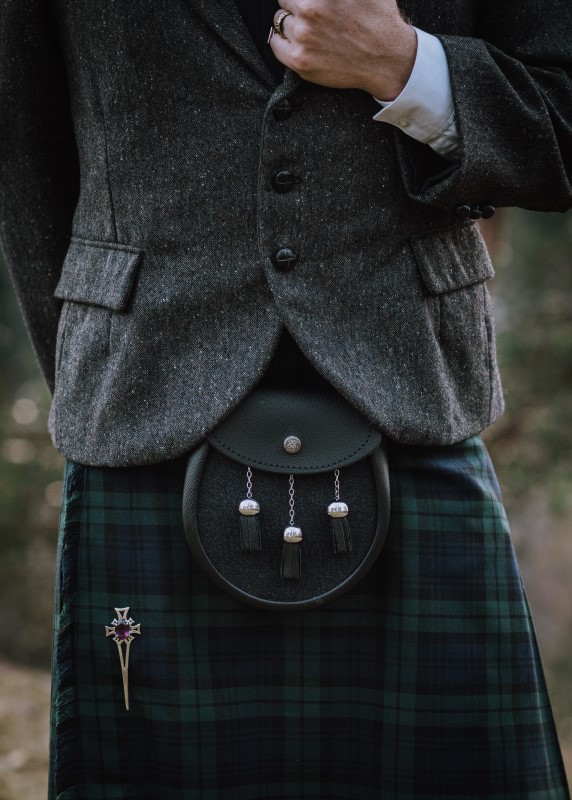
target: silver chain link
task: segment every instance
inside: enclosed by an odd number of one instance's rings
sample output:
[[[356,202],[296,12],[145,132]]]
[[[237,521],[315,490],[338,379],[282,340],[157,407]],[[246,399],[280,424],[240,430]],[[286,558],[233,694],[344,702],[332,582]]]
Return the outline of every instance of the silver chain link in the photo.
[[[252,471],[250,467],[247,467],[247,499],[252,499],[252,485],[253,487],[252,478]]]
[[[294,487],[294,476],[290,474],[289,479],[289,497],[290,519],[290,526],[294,526],[294,498],[295,494]]]
[[[340,473],[338,468],[335,471],[335,498],[336,502],[339,502],[340,498],[340,482],[339,477]]]

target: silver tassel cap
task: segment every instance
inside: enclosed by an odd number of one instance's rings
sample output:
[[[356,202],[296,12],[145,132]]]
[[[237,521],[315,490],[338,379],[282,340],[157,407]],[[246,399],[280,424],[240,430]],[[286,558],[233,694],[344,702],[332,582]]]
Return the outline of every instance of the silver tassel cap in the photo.
[[[336,501],[329,504],[328,509],[328,514],[333,518],[342,518],[348,516],[349,510],[347,504],[339,501]]]
[[[239,505],[239,511],[241,515],[248,516],[252,516],[257,515],[260,511],[260,505],[255,499],[249,498],[241,501]]]
[[[285,542],[294,544],[302,541],[302,531],[299,527],[293,526],[288,526],[285,530],[283,536]]]

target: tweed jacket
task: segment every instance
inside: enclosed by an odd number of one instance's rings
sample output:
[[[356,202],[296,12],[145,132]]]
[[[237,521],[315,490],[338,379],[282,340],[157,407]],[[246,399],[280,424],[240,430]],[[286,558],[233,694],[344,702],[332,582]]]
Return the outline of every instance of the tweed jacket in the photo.
[[[0,228],[3,248],[44,373],[54,392],[50,426],[56,446],[72,461],[113,466],[159,462],[190,450],[251,391],[266,370],[284,325],[317,370],[391,439],[414,444],[448,444],[478,432],[499,416],[503,403],[496,363],[491,308],[485,284],[492,274],[491,262],[470,212],[486,206],[518,206],[540,210],[565,210],[572,202],[572,4],[567,0],[538,0],[517,6],[508,0],[403,0],[403,10],[415,25],[439,36],[447,55],[460,139],[460,158],[454,165],[439,159],[398,130],[372,120],[377,104],[364,91],[327,89],[304,81],[289,70],[278,86],[256,48],[233,0],[3,0],[0,16]],[[275,175],[285,169],[296,177],[284,192]]]

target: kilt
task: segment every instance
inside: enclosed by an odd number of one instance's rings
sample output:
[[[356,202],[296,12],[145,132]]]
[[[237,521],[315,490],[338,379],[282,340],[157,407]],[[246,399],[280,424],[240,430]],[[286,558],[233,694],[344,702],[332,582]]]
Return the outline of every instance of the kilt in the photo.
[[[569,795],[531,620],[494,472],[480,436],[446,447],[416,447],[389,443],[392,509],[388,538],[376,565],[353,590],[316,611],[277,612],[253,609],[226,595],[193,563],[182,531],[181,504],[185,460],[144,467],[97,468],[67,463],[60,530],[54,660],[50,792],[51,800],[335,800],[414,800],[468,800],[565,800]],[[131,646],[129,673],[130,711],[125,709],[117,645],[104,634],[118,607],[125,607],[142,630]]]

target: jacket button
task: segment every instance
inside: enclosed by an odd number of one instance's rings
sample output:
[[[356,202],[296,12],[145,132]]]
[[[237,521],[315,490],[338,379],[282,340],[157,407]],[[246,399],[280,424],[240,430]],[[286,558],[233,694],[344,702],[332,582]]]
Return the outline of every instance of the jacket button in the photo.
[[[481,219],[483,215],[481,210],[479,206],[475,206],[477,207],[472,208],[470,213],[469,215],[470,219],[474,220],[478,220]]]
[[[275,118],[280,121],[283,121],[288,119],[294,109],[292,103],[285,97],[281,102],[272,109],[272,112]]]
[[[298,257],[294,251],[289,248],[280,248],[272,257],[272,262],[277,269],[283,272],[291,271],[298,259]]]
[[[464,220],[470,217],[472,210],[470,206],[466,205],[461,205],[455,209],[455,213],[457,217]]]
[[[481,211],[483,219],[489,219],[494,215],[496,211],[495,207],[494,207],[490,205],[486,205],[481,207]]]
[[[287,170],[281,170],[274,175],[272,179],[272,185],[276,192],[281,193],[288,193],[293,189],[298,180],[294,174]]]

